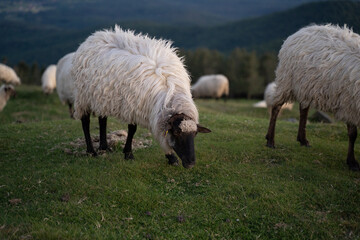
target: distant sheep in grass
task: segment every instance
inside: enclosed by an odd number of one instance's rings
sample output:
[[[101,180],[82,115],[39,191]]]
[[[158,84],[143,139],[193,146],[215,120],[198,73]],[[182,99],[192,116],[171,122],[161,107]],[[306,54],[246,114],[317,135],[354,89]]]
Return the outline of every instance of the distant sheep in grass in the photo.
[[[276,87],[276,83],[274,82],[270,83],[269,83],[265,89],[264,96],[264,98],[266,102],[268,108],[270,112],[273,105],[273,100],[275,92]],[[292,110],[293,106],[293,103],[286,103],[284,104],[283,104],[281,109],[285,109]]]
[[[191,87],[191,92],[194,98],[216,98],[216,99],[220,98],[224,96],[228,97],[229,93],[229,82],[227,78],[223,75],[219,74],[215,75],[205,75],[199,78],[197,82]]]
[[[126,159],[133,159],[132,140],[138,125],[148,128],[159,142],[167,157],[169,164],[177,164],[177,159],[174,150],[180,158],[184,167],[189,168],[195,165],[194,138],[197,132],[209,132],[211,131],[198,125],[198,112],[191,95],[190,88],[190,79],[181,59],[177,56],[176,51],[168,41],[153,39],[141,34],[137,35],[130,31],[124,31],[116,25],[114,30],[107,30],[95,32],[82,43],[74,55],[72,71],[75,82],[75,109],[74,118],[81,119],[87,147],[87,152],[96,155],[89,132],[90,113],[94,112],[99,117],[100,133],[100,150],[107,150],[106,131],[107,116],[114,116],[127,123],[129,131],[125,146],[123,150]]]
[[[277,87],[273,99],[273,104],[269,127],[266,137],[268,147],[275,147],[274,140],[276,119],[282,104],[296,100],[300,102],[300,115],[299,128],[297,138],[301,145],[309,146],[305,131],[308,112],[310,106],[320,110],[334,113],[336,119],[346,122],[348,131],[349,141],[347,163],[350,169],[360,171],[359,163],[355,160],[354,151],[354,144],[357,137],[357,128],[360,124],[360,36],[349,29],[331,25],[315,25],[300,29],[299,31],[289,37],[283,44],[279,54],[279,62],[276,72],[276,81]]]
[[[0,113],[6,105],[10,97],[15,96],[16,93],[14,87],[11,85],[2,85],[0,89]]]
[[[267,108],[267,105],[265,100],[261,100],[263,101],[260,101],[256,103],[253,104],[253,107],[260,108]]]
[[[70,117],[73,118],[73,111],[72,107],[74,103],[75,99],[74,92],[75,85],[74,87],[74,79],[71,73],[72,65],[72,61],[75,53],[69,53],[59,60],[57,64],[56,73],[56,89],[61,102],[67,104],[69,107]]]
[[[260,108],[268,108],[268,109],[270,113],[273,103],[273,97],[275,90],[276,85],[275,82],[272,82],[267,85],[264,92],[264,96],[265,100],[263,100],[254,104],[253,103],[253,107]],[[282,109],[285,109],[292,110],[293,106],[293,103],[286,103],[282,105]]]
[[[11,68],[5,65],[0,63],[0,82],[2,82],[6,84],[19,85],[21,84],[20,78],[17,75],[15,71]]]
[[[51,94],[56,87],[56,65],[49,65],[44,72],[41,79],[42,83],[42,88],[44,93],[47,94]]]

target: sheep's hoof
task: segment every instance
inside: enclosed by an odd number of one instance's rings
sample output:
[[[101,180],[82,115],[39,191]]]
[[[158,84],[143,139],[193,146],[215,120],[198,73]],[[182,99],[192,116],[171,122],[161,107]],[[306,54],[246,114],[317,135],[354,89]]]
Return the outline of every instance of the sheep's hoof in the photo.
[[[179,164],[177,157],[173,154],[167,154],[169,155],[165,155],[168,160],[168,163],[169,165],[178,166]]]
[[[304,142],[300,142],[300,145],[303,146],[307,147],[311,147],[308,141]]]
[[[267,142],[266,146],[270,148],[275,148],[274,140],[271,140],[269,135],[268,133],[265,137],[265,138],[267,141]]]
[[[87,154],[93,157],[96,157],[98,154],[94,151],[87,151]]]
[[[134,158],[133,153],[131,152],[125,152],[124,155],[125,160],[133,160]]]
[[[266,146],[270,148],[275,148],[275,146],[274,141],[270,141],[267,137],[266,135],[266,139],[268,140]]]
[[[310,145],[307,139],[302,139],[299,137],[297,137],[297,141],[301,143],[300,144],[301,146],[310,147]]]
[[[349,167],[350,170],[355,171],[360,171],[360,167],[358,162],[354,160],[355,161],[347,161],[347,163]]]
[[[275,146],[272,144],[267,143],[266,145],[267,147],[275,149]]]
[[[98,150],[104,152],[112,152],[112,149],[110,147],[106,146],[99,146]]]

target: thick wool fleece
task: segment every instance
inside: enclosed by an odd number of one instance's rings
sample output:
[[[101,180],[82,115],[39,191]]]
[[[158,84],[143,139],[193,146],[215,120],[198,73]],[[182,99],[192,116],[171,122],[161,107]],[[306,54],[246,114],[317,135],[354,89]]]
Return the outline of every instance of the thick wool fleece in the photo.
[[[219,74],[215,75],[205,75],[199,78],[197,82],[193,85],[191,89],[193,97],[195,98],[208,97],[215,98],[219,98],[223,95],[228,96],[229,94],[229,82],[227,78],[223,75]]]
[[[279,104],[290,101],[298,100],[303,107],[311,106],[320,110],[333,112],[337,119],[360,126],[360,36],[349,29],[346,26],[342,28],[337,26],[329,25],[318,26],[318,24],[300,29],[300,30],[286,39],[279,53],[279,62],[276,72],[276,91],[274,97],[274,104]]]
[[[59,60],[57,64],[56,73],[56,88],[58,95],[60,99],[63,103],[68,103],[73,104],[75,100],[74,91],[75,86],[74,85],[74,79],[71,73],[72,65],[72,61],[75,53],[69,53]]]
[[[149,129],[160,143],[166,153],[171,153],[173,149],[168,145],[170,135],[166,134],[169,118],[175,114],[186,114],[193,122],[198,123],[198,112],[190,92],[190,78],[184,66],[182,59],[177,56],[176,49],[172,48],[169,41],[153,39],[145,35],[135,34],[131,31],[124,31],[116,25],[114,30],[107,30],[95,32],[80,45],[74,56],[72,72],[75,80],[75,118],[80,119],[86,112],[93,112],[99,116],[114,116],[127,123],[138,124]]]
[[[41,79],[42,83],[42,88],[44,93],[49,94],[53,92],[53,91],[56,87],[56,65],[49,65],[44,72]]]
[[[0,63],[0,82],[3,82],[7,84],[18,85],[20,85],[20,79],[17,75],[13,69],[5,65]]]

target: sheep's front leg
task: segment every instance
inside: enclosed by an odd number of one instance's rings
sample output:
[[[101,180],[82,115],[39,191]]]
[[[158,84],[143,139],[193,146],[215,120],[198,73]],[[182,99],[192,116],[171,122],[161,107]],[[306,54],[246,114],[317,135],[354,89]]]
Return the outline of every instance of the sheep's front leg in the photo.
[[[137,125],[135,124],[128,124],[128,134],[125,146],[123,150],[124,156],[126,160],[130,159],[134,159],[134,157],[132,151],[132,140],[135,133],[137,129]]]
[[[276,120],[281,108],[282,104],[277,104],[279,105],[274,105],[272,109],[271,114],[268,130],[267,134],[265,138],[267,139],[267,143],[266,146],[271,148],[275,148],[274,138],[275,134],[275,132]]]
[[[177,166],[178,164],[178,160],[175,154],[173,153],[171,154],[167,154],[165,155],[168,160],[168,164],[170,165]]]
[[[107,150],[108,148],[106,132],[107,122],[107,117],[103,117],[99,116],[98,118],[100,131],[100,139],[99,150]]]
[[[94,149],[93,147],[91,138],[90,133],[90,115],[91,114],[87,113],[86,114],[82,116],[81,120],[82,122],[82,126],[85,137],[85,139],[87,147],[87,153],[89,153],[93,155],[94,156],[98,155],[97,154]]]
[[[354,147],[355,142],[357,137],[357,128],[355,125],[351,124],[348,123],[347,126],[349,139],[348,152],[347,159],[347,163],[350,169],[354,171],[359,171],[360,169],[359,163],[355,160]]]
[[[299,141],[301,145],[302,146],[310,147],[308,140],[306,138],[306,124],[308,115],[309,107],[309,106],[305,108],[300,104],[299,109],[300,107],[300,117],[298,133],[297,137],[297,141]]]

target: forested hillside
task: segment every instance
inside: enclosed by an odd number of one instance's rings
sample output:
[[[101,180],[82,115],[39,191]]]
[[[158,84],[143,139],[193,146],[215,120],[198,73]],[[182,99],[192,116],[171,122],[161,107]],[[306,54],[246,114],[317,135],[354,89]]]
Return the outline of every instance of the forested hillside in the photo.
[[[35,21],[22,22],[4,18],[0,23],[0,35],[5,37],[0,37],[1,57],[6,57],[9,64],[14,64],[22,60],[28,63],[36,62],[42,65],[54,63],[65,54],[75,50],[82,41],[90,34],[98,29],[109,28],[116,23],[124,27],[147,33],[153,36],[172,39],[176,47],[187,49],[206,48],[218,50],[228,55],[235,47],[261,52],[270,51],[277,52],[283,40],[301,27],[314,23],[321,23],[346,24],[358,32],[360,31],[360,3],[351,1],[330,1],[309,3],[287,11],[276,13],[261,17],[249,19],[211,27],[207,27],[183,25],[173,25],[166,23],[157,23],[146,21],[127,22],[116,21],[103,22],[79,29],[66,29],[58,26],[33,24]]]
[[[31,23],[33,25],[44,26],[44,25],[67,29],[82,29],[99,24],[105,24],[116,21],[147,21],[161,23],[190,25],[209,26],[247,18],[260,16],[289,9],[307,2],[315,1],[317,0],[293,0],[289,1],[277,0],[272,0],[270,4],[268,0],[224,0],[220,1],[216,0],[154,0],[150,1],[142,0],[133,1],[123,0],[2,0],[0,3],[0,20],[9,20],[19,22]]]

